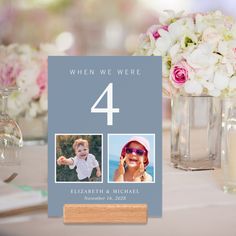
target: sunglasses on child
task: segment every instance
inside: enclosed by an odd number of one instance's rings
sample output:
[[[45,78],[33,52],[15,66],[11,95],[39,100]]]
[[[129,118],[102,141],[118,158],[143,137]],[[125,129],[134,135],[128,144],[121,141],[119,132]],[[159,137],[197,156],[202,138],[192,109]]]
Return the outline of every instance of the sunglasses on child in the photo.
[[[126,155],[127,154],[132,154],[134,151],[136,155],[137,153],[138,156],[142,156],[147,152],[145,150],[133,148],[125,148]]]

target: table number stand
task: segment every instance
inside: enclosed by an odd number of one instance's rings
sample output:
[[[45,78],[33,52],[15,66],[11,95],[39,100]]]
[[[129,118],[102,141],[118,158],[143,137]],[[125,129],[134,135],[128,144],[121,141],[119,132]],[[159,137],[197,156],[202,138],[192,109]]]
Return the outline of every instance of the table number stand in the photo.
[[[65,224],[77,224],[77,223],[81,224],[85,223],[86,224],[146,224],[148,217],[147,208],[147,204],[65,204],[63,211],[63,218]]]

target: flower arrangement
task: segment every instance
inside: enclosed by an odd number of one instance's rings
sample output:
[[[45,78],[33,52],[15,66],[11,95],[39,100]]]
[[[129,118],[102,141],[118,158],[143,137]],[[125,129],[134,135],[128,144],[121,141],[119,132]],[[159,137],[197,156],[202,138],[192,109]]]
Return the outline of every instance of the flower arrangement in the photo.
[[[223,15],[220,11],[211,12],[202,14],[197,14],[185,15],[182,11],[176,14],[172,11],[166,11],[159,19],[159,23],[150,27],[147,32],[141,35],[137,49],[134,55],[157,56],[162,56],[163,92],[164,95],[170,97],[176,94],[183,95],[207,95],[219,97],[236,96],[236,23],[234,19],[228,16]]]
[[[0,88],[18,87],[20,90],[15,90],[10,96],[8,102],[8,110],[9,114],[15,117],[19,116],[34,117],[47,113],[48,108],[47,103],[47,81],[48,77],[47,72],[47,59],[48,55],[64,55],[58,51],[54,45],[47,44],[43,44],[37,49],[27,45],[10,44],[12,45],[6,46],[0,45]]]

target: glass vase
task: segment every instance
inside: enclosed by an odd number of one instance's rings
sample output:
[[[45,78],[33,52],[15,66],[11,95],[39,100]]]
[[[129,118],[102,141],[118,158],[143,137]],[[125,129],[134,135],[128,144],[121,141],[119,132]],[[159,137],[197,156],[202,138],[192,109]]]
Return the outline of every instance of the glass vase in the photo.
[[[0,181],[8,182],[17,176],[17,171],[19,167],[20,163],[20,151],[23,145],[22,133],[20,128],[17,122],[13,118],[8,115],[7,108],[7,103],[9,95],[13,92],[19,88],[13,87],[4,87],[0,85],[0,100],[1,105],[0,114]]]
[[[209,96],[177,96],[172,98],[171,105],[172,112],[171,133],[171,161],[174,167],[186,170],[206,170],[213,169],[217,166],[220,166],[220,154],[221,132],[221,99]]]
[[[232,192],[236,193],[236,98],[227,98],[223,100],[222,127],[222,147],[221,151],[222,157],[222,166],[224,181],[223,188],[225,192]]]
[[[47,138],[48,132],[47,134],[48,126],[48,118],[47,113],[36,117],[29,117],[21,116],[23,117],[18,117],[17,120],[21,128],[24,142],[24,145],[28,146],[35,145],[45,145],[47,142]]]

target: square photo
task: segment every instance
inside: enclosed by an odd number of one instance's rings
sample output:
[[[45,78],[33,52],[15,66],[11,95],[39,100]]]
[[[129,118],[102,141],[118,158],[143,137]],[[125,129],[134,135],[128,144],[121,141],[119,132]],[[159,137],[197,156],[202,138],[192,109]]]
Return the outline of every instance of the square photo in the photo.
[[[56,182],[88,182],[86,183],[95,182],[102,182],[102,135],[81,134],[55,134],[55,143],[56,151],[55,149],[56,158],[55,162],[56,170]]]
[[[155,182],[155,134],[108,134],[108,152],[109,164],[108,168],[109,176],[109,182],[126,183],[146,183]]]

